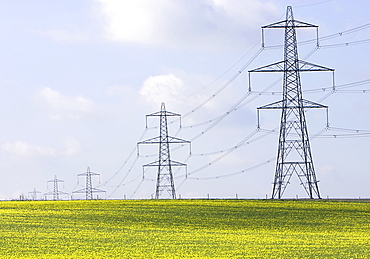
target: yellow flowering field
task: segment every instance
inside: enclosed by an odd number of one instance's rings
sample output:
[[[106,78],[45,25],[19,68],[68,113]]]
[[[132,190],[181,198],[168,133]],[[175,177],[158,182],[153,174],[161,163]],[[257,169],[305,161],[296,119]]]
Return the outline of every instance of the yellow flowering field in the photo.
[[[0,201],[0,258],[370,258],[370,203],[318,200],[134,200],[98,200],[94,201]]]

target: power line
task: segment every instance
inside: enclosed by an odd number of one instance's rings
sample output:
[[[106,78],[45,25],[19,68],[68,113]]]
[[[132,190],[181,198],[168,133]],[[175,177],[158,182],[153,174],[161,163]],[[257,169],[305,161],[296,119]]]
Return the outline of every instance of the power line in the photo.
[[[330,40],[336,38],[337,38],[360,31],[370,28],[370,23],[368,23],[351,29],[336,33],[320,37],[313,39],[302,41],[297,43],[299,47],[300,46],[310,44],[317,42],[317,39],[319,42],[324,41]],[[275,45],[271,46],[265,46],[265,49],[279,49],[284,47],[284,45]],[[368,43],[369,39],[359,40],[356,44],[353,45]],[[319,44],[318,48],[326,48],[330,46],[332,45],[323,45]],[[344,47],[340,45],[342,45],[346,46],[346,43],[339,43],[340,47]],[[347,46],[351,44],[357,42],[355,41],[351,42],[348,42]],[[334,45],[336,44],[331,44]]]
[[[225,157],[238,148],[245,143],[255,135],[258,131],[257,129],[254,131],[241,141],[238,144],[227,150],[218,157],[213,160],[210,162],[194,170],[188,174],[189,176],[199,172],[212,165],[219,161]]]
[[[201,108],[214,98],[220,93],[228,86],[245,70],[259,55],[263,50],[263,48],[260,48],[256,54],[236,73],[230,79],[208,98],[200,104],[190,111],[182,116],[184,118],[192,114]]]
[[[138,160],[139,156],[136,156],[136,157],[130,168],[129,168],[127,172],[124,176],[123,178],[115,188],[109,196],[109,198],[121,187],[127,184],[123,184],[123,183],[131,172],[133,168]]]
[[[190,179],[201,180],[205,180],[220,179],[225,177],[229,177],[245,173],[253,170],[263,166],[270,163],[277,158],[276,157],[276,156],[265,161],[247,168],[234,172],[215,176],[201,177],[192,177],[188,174],[189,176],[184,180]],[[266,136],[269,134],[276,134],[277,132],[277,128],[272,130],[268,130],[262,129],[260,127],[259,131],[267,133],[262,136]],[[311,139],[319,138],[323,132],[324,132],[329,128],[324,128],[319,131],[313,135],[312,134]],[[352,129],[347,129],[350,130]]]
[[[300,8],[307,7],[315,5],[323,4],[325,3],[332,2],[332,0],[324,0],[326,1],[322,1],[314,3],[302,5],[296,6],[294,6],[295,9]]]
[[[201,180],[207,180],[218,179],[222,178],[229,177],[246,173],[254,170],[272,162],[277,158],[275,157],[273,157],[269,159],[268,160],[258,164],[241,170],[234,172],[226,174],[214,176],[204,177],[194,177],[188,176],[188,179]]]
[[[327,134],[319,136],[321,138],[361,138],[370,137],[370,130],[363,130],[353,129],[343,128],[333,127],[329,127],[325,130],[330,131],[345,132],[349,132],[348,133],[342,134]]]
[[[192,140],[194,140],[203,135],[215,126],[227,116],[231,113],[239,109],[249,103],[250,98],[247,99],[246,97],[253,94],[258,95],[273,94],[283,94],[280,92],[256,92],[252,91],[241,98],[243,99],[239,104],[238,100],[238,105],[234,106],[222,115],[207,121],[189,126],[185,126],[181,128],[192,128],[205,125],[209,123],[213,123],[210,127],[195,136]],[[202,103],[183,116],[189,115],[196,111],[202,107],[211,100],[217,95],[233,81],[243,71],[238,71],[230,80]],[[344,31],[340,33],[326,36],[318,38],[321,40],[325,40],[341,36],[347,34],[355,32],[368,28],[370,24],[369,24],[354,28],[350,30]],[[109,182],[112,178],[118,174],[127,163],[127,162],[132,156],[135,151],[135,148],[130,154],[129,158],[125,162],[115,174],[107,181],[105,183]],[[332,87],[329,87],[324,89],[324,88],[302,91],[303,92],[311,93],[318,92],[324,92],[329,89],[332,90]],[[195,94],[204,89],[215,82],[224,75],[232,69],[239,61],[235,64],[223,74],[208,85],[194,93]],[[131,172],[131,170],[134,164],[132,166],[118,186],[122,186],[128,183],[123,183],[126,179],[127,175]],[[354,90],[350,92],[357,93],[361,92],[365,93],[369,90]],[[344,91],[336,90],[335,93],[345,93]],[[149,127],[146,129],[155,129],[159,127]],[[240,59],[241,61],[249,52]],[[193,95],[193,94],[183,98],[184,99]],[[359,44],[364,41],[358,41],[358,45]],[[340,89],[337,85],[335,89]],[[331,93],[323,98],[327,98]],[[195,157],[199,154],[194,154]],[[245,98],[246,99],[248,100],[244,102]],[[216,151],[212,153],[220,152]],[[149,158],[149,155],[145,156]],[[137,161],[137,157],[135,161]],[[305,42],[309,43],[308,41]]]
[[[341,43],[332,44],[322,45],[321,44],[320,49],[331,48],[345,47],[359,45],[363,44],[367,44],[370,43],[370,39],[362,39],[364,40],[352,41]]]
[[[243,60],[255,47],[259,45],[259,43],[255,43],[251,49],[250,49],[230,67],[223,73],[215,79],[210,83],[209,83],[205,86],[200,89],[199,89],[191,94],[188,95],[182,98],[175,101],[169,103],[172,103],[184,100],[190,97],[191,97],[207,88],[212,85],[220,79],[225,75],[233,68]],[[250,62],[252,61],[249,61],[246,63]]]

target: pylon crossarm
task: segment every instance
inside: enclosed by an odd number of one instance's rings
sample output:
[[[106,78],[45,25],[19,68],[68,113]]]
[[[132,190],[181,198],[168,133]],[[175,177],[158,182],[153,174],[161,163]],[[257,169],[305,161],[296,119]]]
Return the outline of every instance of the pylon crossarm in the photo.
[[[179,114],[167,111],[158,111],[160,112],[156,112],[151,114],[146,115],[146,117],[164,116],[182,116]]]
[[[292,25],[288,24],[288,20],[285,20],[277,22],[267,25],[260,27],[264,29],[267,28],[285,28],[289,27],[302,28],[307,28],[312,27],[316,28],[319,26],[305,22],[300,21],[296,20],[289,20],[289,23],[292,23]]]
[[[168,140],[164,141],[163,140],[160,135],[159,137],[154,137],[144,141],[139,142],[136,144],[159,144],[164,142],[173,143],[190,143],[190,141],[185,140],[175,137],[168,136]]]
[[[328,106],[313,102],[314,101],[310,101],[308,100],[302,99],[302,104],[303,104],[302,108],[328,108]]]
[[[105,191],[100,189],[94,188],[92,188],[91,192],[95,193],[102,192],[107,192]]]
[[[281,61],[264,66],[248,71],[249,73],[254,72],[280,72],[297,71],[301,72],[324,71],[334,71],[334,69],[311,63],[306,61],[300,60],[298,60],[298,70],[294,67],[287,69],[284,68],[285,61]]]
[[[156,144],[161,143],[160,141],[160,137],[154,137],[137,143],[138,145],[141,144]]]
[[[165,163],[158,161],[153,162],[143,165],[143,167],[160,166],[186,166],[186,164],[175,161],[171,161],[173,160],[170,161],[166,163]]]
[[[190,143],[190,141],[185,140],[175,137],[168,136],[168,139],[169,143]]]
[[[46,182],[64,182],[64,180],[54,179],[53,180],[49,180]]]
[[[326,67],[319,65],[314,64],[306,61],[300,60],[298,60],[299,67],[299,71],[301,72],[310,71],[334,71],[334,69]]]
[[[283,102],[285,101],[281,100],[279,101],[278,101],[262,106],[257,108],[257,110],[264,109],[282,109],[283,107]]]
[[[90,172],[84,172],[86,173],[81,173],[77,175],[80,176],[86,176],[88,174],[92,176],[95,175],[100,175],[98,173]]]
[[[284,72],[284,61],[281,61],[274,63],[264,66],[248,71],[249,73],[254,72]]]
[[[88,188],[84,188],[76,191],[71,192],[73,193],[86,193],[87,189]]]
[[[324,108],[328,108],[328,106],[313,102],[308,100],[302,99],[301,101],[301,105],[284,105],[284,100],[282,100],[265,105],[257,108],[258,110],[263,109],[285,109],[304,108]]]

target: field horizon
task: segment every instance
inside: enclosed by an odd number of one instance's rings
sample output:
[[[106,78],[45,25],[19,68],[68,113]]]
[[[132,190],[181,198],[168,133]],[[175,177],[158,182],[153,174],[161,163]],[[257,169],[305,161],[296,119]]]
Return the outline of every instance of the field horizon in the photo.
[[[286,199],[282,200],[260,199],[183,199],[173,200],[162,199],[158,200],[88,200],[44,201],[0,201],[0,222],[2,226],[0,242],[0,258],[158,258],[329,258],[368,258],[370,254],[370,199],[333,200],[321,199]]]

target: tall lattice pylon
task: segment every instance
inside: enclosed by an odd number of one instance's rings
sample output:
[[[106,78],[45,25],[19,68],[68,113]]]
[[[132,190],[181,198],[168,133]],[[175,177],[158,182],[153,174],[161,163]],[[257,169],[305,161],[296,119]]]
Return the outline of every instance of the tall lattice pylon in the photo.
[[[85,188],[75,191],[72,192],[75,193],[85,193],[85,196],[86,200],[92,200],[93,198],[93,193],[105,193],[106,191],[99,189],[93,187],[92,176],[99,176],[100,174],[92,172],[91,172],[89,167],[88,167],[86,172],[78,174],[78,177],[83,176],[84,176],[86,181],[85,186]]]
[[[53,183],[53,191],[44,194],[45,197],[49,195],[51,195],[53,196],[53,200],[59,200],[59,196],[62,195],[68,195],[68,193],[64,192],[59,190],[59,183],[63,183],[64,181],[57,178],[56,174],[54,177],[54,179],[47,181],[48,183],[51,182]]]
[[[42,192],[36,190],[36,188],[34,188],[32,192],[29,192],[30,195],[31,193],[31,199],[34,200],[38,200],[38,194]]]
[[[161,111],[152,114],[146,115],[146,118],[151,117],[159,117],[160,123],[160,135],[156,137],[143,141],[137,143],[139,144],[159,144],[159,160],[142,166],[145,167],[158,167],[157,179],[156,188],[155,198],[158,199],[164,191],[167,191],[172,199],[176,199],[176,194],[175,190],[173,174],[172,169],[173,166],[186,166],[186,164],[178,162],[171,160],[170,151],[170,144],[177,143],[189,143],[191,142],[175,137],[169,136],[168,133],[167,117],[174,116],[180,116],[182,115],[171,112],[166,111],[165,103],[161,103]]]
[[[313,161],[305,115],[305,109],[310,108],[328,108],[327,106],[303,99],[301,87],[300,72],[305,71],[335,71],[332,69],[317,65],[304,61],[298,60],[298,55],[296,33],[296,28],[318,28],[318,26],[304,22],[294,20],[292,7],[288,5],[286,13],[286,20],[270,24],[262,27],[262,33],[264,28],[281,28],[285,29],[284,55],[284,60],[280,62],[275,63],[249,71],[250,72],[283,72],[283,99],[279,101],[260,107],[257,109],[282,109],[281,117],[279,139],[277,160],[274,180],[273,184],[272,199],[277,198],[281,198],[293,174],[296,173],[300,181],[311,200],[315,196],[321,199]]]

